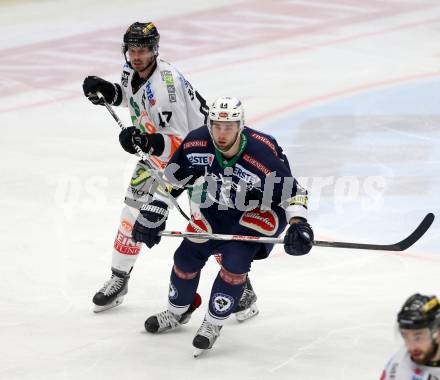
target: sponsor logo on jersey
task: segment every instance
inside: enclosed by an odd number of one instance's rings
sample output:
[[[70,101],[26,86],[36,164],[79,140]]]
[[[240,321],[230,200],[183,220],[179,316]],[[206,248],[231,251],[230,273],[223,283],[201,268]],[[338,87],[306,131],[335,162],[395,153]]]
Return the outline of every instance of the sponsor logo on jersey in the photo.
[[[242,166],[236,163],[233,169],[233,175],[241,179],[247,183],[250,183],[254,185],[260,182],[260,178],[257,175],[246,169]]]
[[[124,70],[121,77],[121,84],[125,87],[129,86],[128,85],[128,80],[130,73]]]
[[[138,168],[140,169],[137,169],[135,174],[132,178],[130,182],[130,185],[133,186],[138,186],[144,184],[147,180],[147,179],[151,177],[151,175],[149,171],[143,168]]]
[[[192,148],[195,147],[207,147],[208,143],[208,141],[206,140],[191,140],[193,141],[189,141],[185,143],[184,142],[183,148],[186,149]]]
[[[206,153],[192,153],[187,155],[188,160],[190,161],[192,165],[211,166],[214,159],[214,154]]]
[[[266,175],[270,174],[271,172],[269,169],[257,160],[248,154],[247,153],[243,155],[243,160],[244,160],[262,172]]]
[[[265,235],[269,236],[273,236],[276,232],[278,228],[278,217],[275,212],[271,210],[263,211],[258,208],[245,212],[240,219],[239,224],[246,227],[257,231]]]
[[[174,79],[171,71],[167,70],[163,70],[165,71],[161,71],[161,75],[163,80],[167,86],[170,85],[174,85]]]
[[[175,85],[174,84],[174,79],[171,71],[167,70],[165,70],[161,72],[161,74],[162,78],[166,85],[169,99],[170,102],[173,103],[177,101]]]
[[[124,255],[128,255],[132,256],[140,254],[139,253],[141,248],[141,244],[134,241],[131,236],[126,235],[121,231],[119,229],[114,243],[114,248],[120,253]]]
[[[302,206],[306,208],[307,208],[308,202],[308,196],[306,195],[295,195],[295,196],[288,199],[286,201],[288,205],[295,205]]]
[[[154,106],[156,104],[156,100],[154,99],[154,95],[151,87],[151,83],[149,80],[146,85],[146,94],[149,102],[151,106]]]
[[[212,298],[211,304],[212,303],[213,310],[218,314],[224,314],[230,311],[234,305],[234,300],[231,296],[224,293],[215,293]]]
[[[266,137],[257,133],[253,132],[249,135],[252,137],[261,142],[270,148],[276,157],[278,157],[278,153],[276,149],[275,144],[272,142]]]
[[[183,82],[187,90],[188,94],[190,96],[191,102],[192,100],[193,102],[195,93],[193,88],[191,84],[184,78],[182,74],[180,74],[180,78]]]

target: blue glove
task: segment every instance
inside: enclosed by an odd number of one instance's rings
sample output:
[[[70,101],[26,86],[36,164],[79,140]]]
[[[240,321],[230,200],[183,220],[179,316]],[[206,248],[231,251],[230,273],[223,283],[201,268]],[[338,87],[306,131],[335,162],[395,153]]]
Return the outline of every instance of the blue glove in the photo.
[[[161,239],[159,233],[165,229],[166,221],[168,214],[168,204],[158,200],[153,200],[152,202],[142,206],[140,213],[134,225],[132,233],[133,239],[137,242],[143,242],[150,248],[159,243]]]
[[[291,255],[304,255],[308,253],[311,249],[313,245],[314,238],[314,234],[312,228],[306,220],[301,218],[298,222],[290,225],[284,238],[284,248],[286,252]]]

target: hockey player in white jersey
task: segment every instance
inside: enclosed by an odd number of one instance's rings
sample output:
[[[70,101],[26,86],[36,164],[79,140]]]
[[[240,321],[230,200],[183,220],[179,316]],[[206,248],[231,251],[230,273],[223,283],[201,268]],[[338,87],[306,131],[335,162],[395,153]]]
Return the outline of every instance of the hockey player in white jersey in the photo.
[[[437,297],[418,294],[414,294],[405,302],[397,317],[399,329],[405,343],[404,347],[399,351],[390,359],[382,373],[380,380],[440,380],[440,305]]]
[[[122,49],[125,59],[120,84],[110,82],[95,76],[86,77],[83,84],[84,95],[94,104],[102,104],[100,93],[108,103],[115,106],[128,106],[133,126],[121,132],[119,140],[124,150],[135,155],[134,143],[144,151],[159,168],[164,168],[171,157],[190,130],[198,128],[206,123],[208,108],[204,99],[192,86],[179,71],[169,63],[158,57],[160,35],[154,24],[136,22],[129,27],[124,35]],[[148,201],[151,180],[147,167],[140,162],[135,167],[125,198],[125,202],[115,240],[112,254],[111,277],[94,296],[95,312],[103,311],[120,304],[128,290],[128,283],[132,269],[141,249],[141,244],[132,240],[132,228],[142,204]],[[256,296],[249,284],[248,291],[241,301],[241,312],[237,314],[238,320],[244,312],[244,318],[257,313],[255,302]]]

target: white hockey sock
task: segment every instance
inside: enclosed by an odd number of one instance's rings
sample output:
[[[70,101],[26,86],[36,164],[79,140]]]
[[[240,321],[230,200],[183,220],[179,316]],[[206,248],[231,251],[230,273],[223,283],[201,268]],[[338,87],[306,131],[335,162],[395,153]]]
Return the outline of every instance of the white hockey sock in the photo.
[[[141,243],[134,242],[132,238],[132,229],[137,217],[139,213],[139,210],[125,205],[121,214],[120,224],[115,238],[112,256],[112,268],[128,273],[130,271],[138,257],[141,249]]]

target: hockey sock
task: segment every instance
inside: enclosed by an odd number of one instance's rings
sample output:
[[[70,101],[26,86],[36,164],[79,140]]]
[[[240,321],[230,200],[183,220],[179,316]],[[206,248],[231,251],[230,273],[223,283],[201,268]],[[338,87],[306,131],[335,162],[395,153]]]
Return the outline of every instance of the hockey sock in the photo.
[[[186,312],[191,304],[194,300],[200,277],[200,272],[189,273],[183,272],[175,266],[174,266],[171,273],[170,280],[168,310],[175,314],[180,315]]]
[[[112,254],[112,267],[122,272],[129,273],[138,257],[141,250],[141,243],[134,241],[132,237],[132,229],[139,211],[126,205],[122,211],[120,224],[117,233],[114,243],[114,246]]]
[[[237,284],[232,284],[224,280],[219,273],[214,282],[211,292],[208,312],[206,316],[206,319],[213,324],[218,325],[222,325],[232,312],[239,301],[244,290],[245,283]]]

